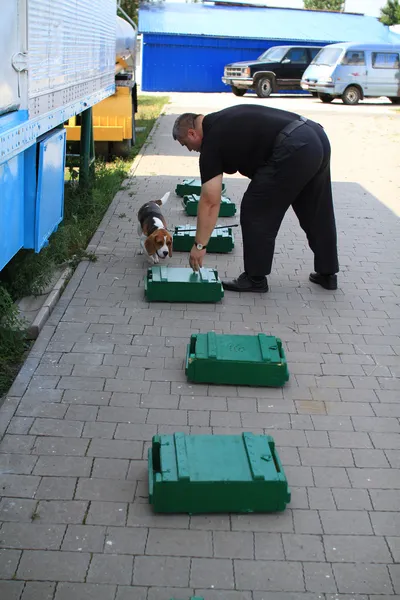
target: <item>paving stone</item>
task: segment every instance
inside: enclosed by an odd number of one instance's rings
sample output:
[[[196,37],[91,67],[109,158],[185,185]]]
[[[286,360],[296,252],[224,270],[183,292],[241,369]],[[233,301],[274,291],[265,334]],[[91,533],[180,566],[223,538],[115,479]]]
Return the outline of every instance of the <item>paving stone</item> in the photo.
[[[0,549],[0,579],[12,579],[16,573],[19,561],[22,553],[18,550],[4,549]]]
[[[213,532],[220,531],[229,531],[231,527],[231,523],[229,515],[215,514],[217,515],[192,515],[190,518],[190,529],[208,530]],[[246,536],[243,536],[243,539],[246,539]]]
[[[157,425],[141,424],[135,424],[119,423],[117,426],[114,437],[116,439],[131,440],[142,441],[146,441],[151,440],[153,436],[157,434]]]
[[[81,552],[100,553],[103,551],[106,532],[106,527],[87,525],[69,525],[62,543],[62,550]]]
[[[353,450],[353,455],[356,468],[357,467],[385,468],[389,468],[390,465],[383,451],[381,450],[363,449],[365,450]]]
[[[400,563],[400,537],[389,537],[389,535],[386,539],[388,545],[392,556],[395,563]]]
[[[212,536],[210,532],[191,530],[158,529],[149,531],[146,548],[146,554],[152,555],[175,556],[183,556],[210,557],[213,555],[212,542]]]
[[[108,405],[111,397],[111,393],[103,391],[102,392],[96,391],[72,390],[65,390],[63,395],[62,402],[67,404],[78,405],[86,405],[103,406]]]
[[[87,577],[87,583],[101,583],[110,584],[129,585],[132,579],[133,561],[133,557],[120,555],[110,555],[94,554],[90,566]]]
[[[93,478],[80,478],[78,484],[75,495],[75,498],[79,500],[96,500],[116,502],[132,502],[134,497],[135,487],[130,481],[113,479],[111,486],[109,479]]]
[[[97,438],[112,439],[116,430],[117,424],[113,423],[93,422],[86,422],[84,428],[82,435],[83,438]]]
[[[129,505],[129,512],[127,521],[127,525],[131,527],[152,527],[165,529],[170,528],[183,529],[187,529],[189,525],[189,516],[184,514],[174,515],[165,515],[155,514],[148,503],[135,502],[135,503]]]
[[[117,479],[121,480],[125,479],[128,472],[129,465],[129,461],[126,459],[115,459],[97,458],[94,460],[94,464],[92,473],[92,477],[96,478],[111,479]]]
[[[88,421],[95,421],[98,413],[99,408],[95,406],[85,405],[70,405],[67,410],[65,417],[67,420]]]
[[[391,563],[392,559],[386,543],[383,537],[374,536],[373,540],[369,543],[366,542],[365,536],[347,535],[325,535],[323,538],[327,562],[340,563],[346,562],[351,563]]]
[[[108,527],[104,549],[105,553],[118,554],[127,554],[131,555],[144,554],[148,533],[146,529],[141,528],[133,529],[135,528]]]
[[[37,504],[36,500],[13,498],[3,498],[0,502],[0,522],[30,522],[32,514],[35,510]]]
[[[0,452],[8,453],[12,453],[29,454],[34,444],[35,440],[35,436],[25,435],[12,435],[6,434],[3,438],[1,442],[0,448]]]
[[[55,456],[40,456],[34,469],[34,474],[44,476],[57,476],[80,477],[89,476],[92,465],[92,459],[87,457],[75,456]]]
[[[313,467],[312,471],[314,480],[317,487],[321,488],[328,487],[328,488],[335,487],[350,487],[350,483],[348,475],[346,469],[341,467]]]
[[[0,454],[0,473],[5,474],[14,474],[27,475],[31,474],[37,460],[37,458],[29,455],[19,454]]]
[[[45,455],[84,456],[89,443],[88,441],[80,438],[66,438],[48,436],[35,438],[36,440],[32,453],[39,455]]]
[[[10,422],[7,429],[7,434],[18,435],[27,435],[35,419],[28,417],[13,417]]]
[[[340,510],[370,510],[372,507],[370,498],[368,494],[367,490],[350,488],[352,489],[334,489],[332,490],[337,507]]]
[[[71,438],[74,437],[80,437],[83,429],[83,424],[79,422],[75,421],[60,420],[56,419],[36,418],[30,430],[30,435],[59,436]]]
[[[91,444],[87,452],[87,456],[96,457],[113,458],[140,459],[142,456],[142,452],[143,446],[142,442],[102,439],[94,439]]]
[[[400,536],[400,512],[379,512],[375,511],[370,513],[373,528],[376,535],[396,535]]]
[[[321,510],[319,512],[323,528],[325,534],[336,534],[369,535],[373,534],[369,518],[368,513],[360,511],[348,510],[331,511]]]
[[[314,488],[310,487],[307,491],[308,491],[309,503],[311,509],[323,509],[327,510],[336,508],[331,489],[318,488]]]
[[[294,526],[294,530],[296,534],[322,534],[322,528],[320,518],[318,512],[314,510],[294,510],[293,513]]]
[[[91,501],[89,511],[86,520],[86,524],[96,525],[125,526],[127,511],[127,503],[113,502]]]
[[[396,564],[398,565],[389,565],[389,567],[388,567],[391,579],[392,580],[395,593],[400,593],[400,565]]]
[[[352,454],[348,449],[320,448],[317,453],[313,448],[300,448],[299,451],[302,464],[306,466],[338,467],[354,466],[354,462]]]
[[[248,515],[244,514],[238,515],[231,515],[232,531],[241,531],[276,532],[280,533],[284,532],[289,533],[293,533],[293,520],[291,510],[285,510],[284,512],[272,514],[258,514]]]
[[[334,564],[333,568],[339,592],[347,593],[351,593],[356,589],[358,593],[377,594],[381,594],[385,592],[392,595],[393,591],[387,568],[383,565],[367,564]]]
[[[116,596],[115,600],[147,600],[147,588],[141,587],[122,586],[118,586],[117,596]],[[163,592],[166,593],[166,591]]]
[[[114,600],[117,586],[113,585],[86,583],[58,583],[57,590],[54,600]]]
[[[291,561],[301,561],[305,562],[312,561],[325,561],[323,544],[319,535],[308,535],[286,534],[282,534],[282,537],[286,560]]]
[[[75,492],[77,479],[72,477],[42,477],[40,484],[35,495],[35,499],[58,500],[72,500]]]
[[[86,502],[71,500],[72,501],[41,500],[36,508],[35,513],[42,523],[81,523],[85,515],[87,509],[88,503]]]
[[[397,511],[400,504],[400,490],[388,490],[371,489],[369,492],[374,510],[391,511]]]
[[[176,587],[180,588],[189,586],[189,579],[190,561],[188,558],[166,557],[139,556],[135,558],[133,581],[133,585],[146,586]]]
[[[56,584],[47,582],[27,582],[24,589],[21,600],[53,600],[54,596],[55,588]]]
[[[78,582],[84,580],[90,560],[90,554],[85,553],[62,552],[29,550],[24,550],[18,569],[17,576],[20,579],[50,581],[74,581]]]
[[[303,573],[301,563],[273,561],[269,562],[257,561],[250,561],[234,560],[236,587],[240,590],[250,590],[254,592],[258,590],[279,592],[280,591],[304,591],[304,586]]]
[[[232,560],[222,559],[214,559],[194,558],[191,562],[191,570],[190,585],[196,588],[202,586],[207,588],[220,589],[233,589],[235,585]]]
[[[1,476],[0,487],[0,493],[3,497],[22,498],[33,498],[40,482],[40,476],[24,475],[4,474]]]
[[[186,599],[191,598],[194,592],[192,588],[183,587],[175,588],[170,586],[156,587],[158,586],[148,588],[147,600],[163,600],[166,598],[178,598]],[[144,588],[136,586],[132,589],[138,589],[140,590]],[[127,600],[130,600],[129,596]]]
[[[217,558],[232,558],[254,559],[254,548],[253,534],[249,532],[214,531],[213,538],[214,556]],[[274,534],[270,534],[270,536],[274,536]],[[256,542],[256,549],[257,547],[257,540]]]
[[[400,489],[400,470],[392,469],[375,469],[363,468],[365,469],[348,468],[347,470],[352,486],[356,488],[365,488],[369,489],[373,488],[388,489]]]
[[[276,561],[285,560],[282,538],[280,534],[268,533],[255,533],[255,559],[270,560]],[[248,557],[231,557],[234,558],[250,558]]]
[[[20,600],[22,591],[24,586],[24,582],[14,581],[0,581],[0,597],[9,600]]]
[[[10,522],[2,525],[0,532],[0,547],[5,548],[9,548],[22,549],[26,548],[42,550],[56,550],[60,548],[65,531],[65,526],[61,525],[50,525],[39,523],[14,523]]]
[[[307,591],[326,592],[333,592],[337,591],[336,585],[331,566],[328,564],[320,562],[304,563],[304,573],[305,583]]]

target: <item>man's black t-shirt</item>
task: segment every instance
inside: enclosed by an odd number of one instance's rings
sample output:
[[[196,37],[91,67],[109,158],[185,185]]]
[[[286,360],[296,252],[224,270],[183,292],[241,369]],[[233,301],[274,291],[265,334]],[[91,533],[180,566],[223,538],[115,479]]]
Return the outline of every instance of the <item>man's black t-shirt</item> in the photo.
[[[200,168],[201,180],[203,184],[217,176],[223,173],[231,174],[238,172],[251,179],[257,169],[265,163],[272,153],[276,137],[283,128],[291,122],[298,119],[298,114],[263,106],[249,105],[237,105],[205,116],[203,120],[203,138],[200,157]]]

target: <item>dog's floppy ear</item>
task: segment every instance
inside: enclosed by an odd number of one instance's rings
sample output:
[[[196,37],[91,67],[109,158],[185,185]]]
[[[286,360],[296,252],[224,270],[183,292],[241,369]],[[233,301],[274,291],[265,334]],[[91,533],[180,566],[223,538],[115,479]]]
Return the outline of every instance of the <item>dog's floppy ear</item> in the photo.
[[[149,256],[151,256],[156,253],[156,248],[155,241],[153,233],[152,235],[148,236],[144,243],[144,246]]]
[[[172,239],[170,235],[169,234],[167,244],[169,257],[172,257]]]

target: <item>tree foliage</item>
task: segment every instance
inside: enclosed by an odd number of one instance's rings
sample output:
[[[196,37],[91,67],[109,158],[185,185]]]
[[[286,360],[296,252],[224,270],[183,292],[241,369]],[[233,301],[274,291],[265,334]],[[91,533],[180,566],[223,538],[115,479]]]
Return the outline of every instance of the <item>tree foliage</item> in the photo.
[[[304,8],[308,10],[336,11],[343,11],[344,5],[344,0],[304,0]]]
[[[380,20],[383,24],[388,26],[398,24],[400,24],[400,5],[399,0],[388,0],[387,4],[381,9],[381,15]]]

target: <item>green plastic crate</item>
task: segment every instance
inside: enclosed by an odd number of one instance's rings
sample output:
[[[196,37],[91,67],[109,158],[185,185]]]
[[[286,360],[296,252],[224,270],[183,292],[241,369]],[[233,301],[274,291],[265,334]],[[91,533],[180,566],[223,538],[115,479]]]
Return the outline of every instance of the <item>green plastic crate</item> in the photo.
[[[197,216],[198,208],[198,204],[200,199],[200,195],[191,194],[189,195],[185,195],[182,202],[185,209],[187,215],[192,216]],[[236,206],[229,198],[222,196],[221,201],[219,213],[218,217],[231,217],[235,215],[236,211]]]
[[[270,387],[279,387],[284,385],[289,378],[289,373],[281,340],[273,336],[268,336],[262,333],[255,335],[226,335],[210,332],[202,334],[193,334],[187,347],[185,372],[189,381],[200,383],[228,384]]]
[[[153,437],[152,446],[148,452],[149,502],[157,513],[238,513],[283,511],[290,500],[290,490],[272,437],[247,433],[239,435],[187,435],[183,433],[176,433],[172,435],[157,435]]]
[[[232,251],[234,247],[234,237],[231,227],[223,227],[225,228],[214,229],[208,242],[207,247],[207,252],[220,253],[227,253]],[[197,229],[192,225],[176,226],[173,236],[173,251],[189,252],[193,246]]]
[[[146,298],[149,302],[156,301],[160,302],[164,301],[169,302],[218,302],[223,298],[224,294],[223,287],[216,270],[204,268],[195,273],[191,268],[183,268],[154,266],[148,269],[145,281],[145,294]]]
[[[201,179],[185,179],[182,183],[177,185],[175,192],[177,195],[182,197],[188,194],[196,194],[200,195],[201,191]],[[224,194],[226,190],[226,187],[224,183],[222,183],[222,194]]]

